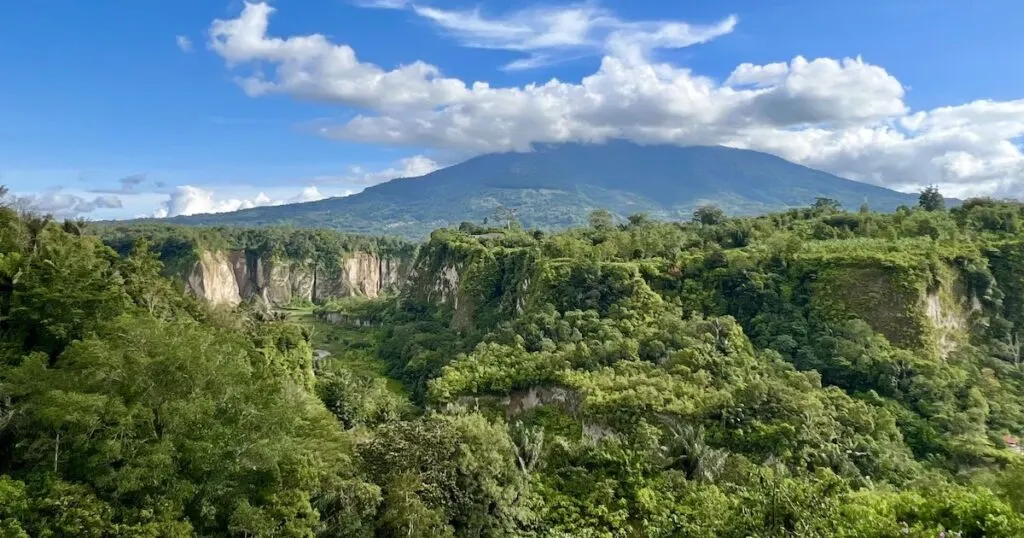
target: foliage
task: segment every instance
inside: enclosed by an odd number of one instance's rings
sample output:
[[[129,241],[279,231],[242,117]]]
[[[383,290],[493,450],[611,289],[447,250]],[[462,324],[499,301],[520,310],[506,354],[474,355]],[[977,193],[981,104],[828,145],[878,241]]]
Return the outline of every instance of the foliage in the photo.
[[[930,186],[921,191],[918,204],[918,206],[926,211],[940,211],[945,209],[945,202],[943,197],[935,186]]]
[[[397,362],[409,366],[431,356],[425,399],[441,409],[468,404],[544,439],[527,481],[538,498],[536,526],[555,536],[894,536],[935,536],[943,529],[969,536],[1015,536],[1024,522],[1011,473],[1000,479],[1000,466],[1019,467],[1021,458],[1001,440],[1024,432],[1024,382],[1014,335],[1022,320],[1019,278],[1024,271],[1019,240],[1010,235],[1023,215],[1017,205],[973,200],[948,213],[918,209],[888,215],[844,212],[835,200],[819,199],[811,208],[762,216],[661,224],[640,216],[612,229],[600,218],[594,226],[536,238],[518,236],[515,249],[530,261],[514,270],[495,262],[508,252],[501,239],[438,231],[421,251],[423,274],[436,275],[447,267],[456,284],[444,294],[428,294],[438,283],[428,278],[414,282],[406,296],[417,299],[392,312],[388,337],[412,346]],[[460,319],[465,304],[517,304],[517,309]],[[965,473],[983,472],[969,483]]]
[[[299,536],[848,537],[1023,536],[1024,527],[1024,456],[1015,448],[1024,434],[1024,374],[1020,344],[1024,312],[1024,206],[976,199],[948,211],[908,208],[892,214],[843,211],[837,200],[822,197],[809,206],[756,217],[663,223],[642,215],[616,221],[613,213],[595,213],[592,225],[554,234],[472,224],[437,231],[417,250],[413,277],[399,295],[335,301],[279,315],[211,308],[187,297],[164,278],[159,245],[197,247],[203,241],[257,241],[258,233],[216,233],[204,238],[168,228],[163,236],[131,231],[116,251],[79,227],[0,210],[0,536]],[[302,256],[288,238],[270,250]]]
[[[706,205],[697,208],[693,213],[693,221],[703,225],[713,225],[720,224],[726,217],[724,212],[718,207],[714,205]]]

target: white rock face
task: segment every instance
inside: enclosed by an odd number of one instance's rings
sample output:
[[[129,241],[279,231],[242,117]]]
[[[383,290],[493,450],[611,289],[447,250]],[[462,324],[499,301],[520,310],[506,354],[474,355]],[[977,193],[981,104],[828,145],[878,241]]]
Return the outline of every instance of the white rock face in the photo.
[[[400,260],[389,258],[383,258],[379,260],[380,276],[380,289],[396,288],[404,284],[404,278],[402,274],[403,267]]]
[[[939,354],[944,358],[957,349],[958,344],[955,338],[955,334],[967,327],[967,321],[962,311],[956,307],[946,308],[942,303],[940,295],[934,292],[928,292],[925,297],[925,313],[938,332]]]
[[[240,298],[246,298],[252,296],[254,292],[254,281],[248,257],[244,251],[232,251],[227,254],[228,258],[231,263]]]
[[[402,261],[388,258],[382,259],[373,253],[357,252],[344,259],[339,270],[317,268],[312,260],[279,260],[249,256],[244,251],[216,252],[204,251],[186,279],[186,291],[217,305],[236,305],[244,300],[255,299],[267,306],[284,306],[295,300],[322,301],[353,296],[378,297],[383,290],[405,284]]]
[[[232,262],[227,253],[223,252],[205,252],[200,253],[200,258],[187,278],[186,285],[190,292],[216,305],[238,305],[242,300],[239,291]]]
[[[440,303],[444,304],[452,301],[454,308],[458,308],[458,295],[460,280],[459,268],[451,264],[443,266],[436,282],[435,290],[439,297]]]
[[[277,262],[272,260],[268,260],[263,264],[264,272],[263,292],[262,295],[268,304],[277,306],[290,304],[292,300],[291,271],[291,264],[287,262]]]
[[[382,262],[376,255],[363,252],[358,252],[344,260],[341,277],[341,282],[344,290],[348,296],[354,296],[377,297],[383,288],[382,275]]]
[[[346,257],[337,269],[316,268],[313,301],[324,301],[332,298],[355,297],[377,297],[387,290],[401,286],[406,282],[407,276],[404,272],[405,267],[400,259],[382,258],[375,254],[366,252],[355,252]]]
[[[310,263],[308,264],[293,264],[290,275],[291,293],[293,297],[305,301],[312,301],[315,284],[315,266]]]

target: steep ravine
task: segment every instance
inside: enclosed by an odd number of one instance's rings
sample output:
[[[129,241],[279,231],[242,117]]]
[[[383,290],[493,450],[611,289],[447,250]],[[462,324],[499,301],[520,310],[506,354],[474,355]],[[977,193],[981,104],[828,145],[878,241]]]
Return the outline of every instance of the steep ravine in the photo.
[[[254,300],[268,307],[284,306],[296,300],[321,302],[334,298],[357,297],[376,297],[386,290],[403,285],[407,277],[409,262],[399,258],[383,257],[367,252],[354,252],[345,257],[337,267],[322,266],[311,260],[292,260],[250,255],[243,251],[202,251],[185,280],[186,291],[213,304],[224,305],[236,305],[243,301]]]

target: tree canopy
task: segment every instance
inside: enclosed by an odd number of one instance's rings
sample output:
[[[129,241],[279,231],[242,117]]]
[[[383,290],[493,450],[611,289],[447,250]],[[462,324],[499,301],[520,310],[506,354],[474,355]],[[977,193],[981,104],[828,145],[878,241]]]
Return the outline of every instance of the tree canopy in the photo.
[[[318,248],[343,245],[315,231],[177,235],[181,229],[98,230],[0,208],[0,536],[296,536],[851,537],[1024,536],[1024,374],[1020,344],[1024,313],[1024,205],[977,198],[948,211],[910,208],[891,214],[849,212],[825,199],[803,208],[756,217],[730,218],[717,210],[688,222],[659,222],[640,214],[620,223],[595,213],[590,226],[552,234],[530,232],[504,222],[438,230],[416,250],[416,269],[398,296],[335,301],[287,318],[248,307],[216,308],[198,302],[165,277],[161,256],[176,244],[195,250],[229,237],[234,249],[269,240],[284,255],[318,255]]]

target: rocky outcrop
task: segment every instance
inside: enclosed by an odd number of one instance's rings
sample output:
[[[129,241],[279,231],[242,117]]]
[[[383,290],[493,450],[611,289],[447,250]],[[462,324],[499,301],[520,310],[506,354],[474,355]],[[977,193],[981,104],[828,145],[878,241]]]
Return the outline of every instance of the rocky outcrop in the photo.
[[[342,259],[338,267],[330,268],[319,266],[312,260],[284,260],[251,255],[243,251],[203,251],[186,278],[186,291],[217,305],[236,305],[243,301],[253,300],[270,307],[287,305],[296,300],[322,302],[335,298],[356,297],[376,297],[386,290],[405,284],[407,264],[403,259],[382,257],[366,252],[353,253]]]
[[[212,252],[204,251],[200,255],[198,260],[193,267],[186,280],[186,287],[190,292],[215,304],[236,305],[242,301],[241,297],[233,268],[232,256],[225,252]]]
[[[928,351],[935,359],[945,359],[969,340],[975,316],[984,315],[982,302],[968,284],[968,278],[959,263],[928,263],[927,259],[908,257],[904,260],[866,258],[846,261],[826,260],[811,271],[811,308],[820,319],[840,320],[854,318],[862,320],[899,348]]]
[[[580,395],[574,390],[559,386],[535,386],[524,390],[514,391],[509,395],[506,405],[506,414],[510,417],[514,417],[522,413],[543,405],[556,405],[563,408],[567,411],[574,413],[578,412],[580,404]]]
[[[356,252],[347,257],[335,268],[316,268],[316,285],[314,291],[313,300],[319,302],[338,297],[376,297],[388,289],[397,288],[405,279],[403,263],[399,260],[388,258],[381,258],[372,253]]]
[[[428,263],[421,258],[408,277],[412,283],[410,291],[413,296],[431,303],[442,305],[450,304],[454,307],[458,307],[459,289],[461,281],[461,266],[454,263],[447,263],[435,268],[430,267]]]

